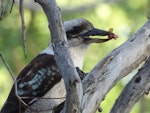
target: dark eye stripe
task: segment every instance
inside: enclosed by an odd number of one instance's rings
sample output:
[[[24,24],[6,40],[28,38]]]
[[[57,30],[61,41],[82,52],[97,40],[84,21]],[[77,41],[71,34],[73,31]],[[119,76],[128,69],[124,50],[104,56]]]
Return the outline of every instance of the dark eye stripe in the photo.
[[[78,33],[82,32],[83,28],[82,30],[82,27],[76,27],[78,26],[75,27],[69,31],[65,32],[68,34],[73,35],[80,34]]]

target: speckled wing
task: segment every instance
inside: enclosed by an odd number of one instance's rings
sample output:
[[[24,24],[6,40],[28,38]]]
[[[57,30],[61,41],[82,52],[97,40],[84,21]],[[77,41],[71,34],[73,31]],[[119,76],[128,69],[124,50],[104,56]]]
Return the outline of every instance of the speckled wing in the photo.
[[[29,97],[27,98],[22,99],[26,104],[30,106],[31,105],[38,100],[39,97],[41,97],[47,93],[54,85],[60,81],[62,77],[56,65],[54,58],[54,56],[46,54],[40,54],[29,63],[21,72],[18,76],[16,80],[17,82],[17,87],[18,95],[21,97]],[[21,105],[18,99],[15,94],[15,89],[14,84],[13,86],[7,100],[4,105],[1,111],[1,113],[20,113],[19,111],[23,112],[26,108]]]

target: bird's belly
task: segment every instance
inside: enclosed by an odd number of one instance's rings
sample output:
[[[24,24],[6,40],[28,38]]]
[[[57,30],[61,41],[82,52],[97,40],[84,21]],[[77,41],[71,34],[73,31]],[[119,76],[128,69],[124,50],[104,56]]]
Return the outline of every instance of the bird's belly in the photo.
[[[40,99],[35,102],[31,107],[31,109],[35,109],[33,110],[38,111],[38,113],[52,113],[54,108],[64,101],[66,93],[66,92],[63,79],[60,79],[62,80],[58,83],[47,93]],[[27,113],[32,113],[31,110],[28,109],[24,112]]]

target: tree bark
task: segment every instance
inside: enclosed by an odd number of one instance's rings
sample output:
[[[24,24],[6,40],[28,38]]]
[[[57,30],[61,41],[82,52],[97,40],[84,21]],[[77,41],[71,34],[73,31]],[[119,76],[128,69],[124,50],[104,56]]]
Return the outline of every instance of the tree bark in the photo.
[[[51,33],[54,48],[55,54],[55,59],[60,70],[63,76],[63,78],[65,82],[67,94],[66,97],[65,105],[63,111],[65,113],[76,113],[80,112],[85,113],[94,113],[97,109],[99,105],[111,88],[114,87],[117,82],[122,78],[132,72],[132,70],[137,68],[150,54],[150,20],[142,27],[130,38],[123,44],[119,47],[115,49],[110,53],[94,67],[90,73],[83,79],[82,83],[81,85],[81,81],[76,71],[73,66],[73,64],[69,56],[68,50],[67,47],[66,35],[63,26],[59,9],[56,5],[55,0],[36,0],[42,7],[44,11],[47,16],[49,22],[49,26]],[[83,94],[82,91],[82,86],[83,84]],[[129,90],[129,95],[132,91]],[[124,110],[129,108],[127,106]],[[136,97],[140,99],[140,96]],[[140,91],[141,93],[144,91]]]
[[[63,112],[66,113],[78,113],[80,112],[80,108],[82,96],[82,84],[77,72],[73,65],[73,63],[69,55],[67,44],[67,41],[65,31],[63,27],[63,25],[59,8],[57,6],[55,0],[36,0],[42,7],[48,19],[49,24],[49,28],[51,33],[52,42],[55,55],[54,55],[56,63],[63,77],[65,83],[66,91],[66,98],[65,105],[63,109]]]
[[[132,72],[132,70],[137,68],[150,54],[150,20],[148,20],[148,22],[142,27],[130,38],[123,44],[119,47],[115,49],[111,52],[101,61],[96,65],[93,69],[86,77],[83,81],[83,92],[84,92],[82,104],[82,113],[94,113],[103,99],[104,99],[106,95],[112,87],[114,87],[117,82],[122,78],[128,74]]]
[[[150,88],[150,57],[149,57],[145,64],[138,72],[130,81],[126,86],[120,95],[113,107],[110,113],[129,113],[137,101],[138,101],[141,96],[149,92]]]

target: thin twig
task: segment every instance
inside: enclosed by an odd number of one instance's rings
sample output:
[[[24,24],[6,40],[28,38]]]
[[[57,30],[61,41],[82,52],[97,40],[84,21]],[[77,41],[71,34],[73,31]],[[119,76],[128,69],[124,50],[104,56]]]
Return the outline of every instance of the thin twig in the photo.
[[[3,10],[3,6],[4,0],[1,0],[0,3],[0,20],[2,20]]]
[[[51,111],[49,110],[54,111],[54,108],[50,108],[46,109],[37,109],[39,110],[35,109],[29,110],[33,113],[38,113],[46,111]],[[52,113],[53,113],[53,112],[52,111]]]
[[[26,32],[25,26],[24,15],[24,11],[23,4],[23,0],[20,0],[19,5],[19,9],[21,18],[22,28],[22,37],[23,49],[25,57],[26,58],[27,57],[26,46],[26,34],[25,36]]]
[[[15,94],[19,101],[20,102],[26,107],[30,108],[21,98],[18,94],[17,91],[17,85],[16,78],[13,73],[12,71],[4,59],[1,53],[0,52],[0,57],[3,63],[9,72],[14,82],[15,88]]]
[[[0,52],[0,57],[3,63],[7,69],[11,76],[14,82],[15,80],[16,82],[16,79],[12,71],[4,59],[1,53]]]
[[[53,108],[45,109],[40,110],[40,109],[37,110],[28,106],[29,110],[33,112],[31,113],[36,113],[45,111],[54,110]],[[29,98],[33,99],[31,98],[44,99],[65,99],[65,97],[52,98],[48,98],[38,97],[33,97],[29,96],[31,97],[19,97],[22,99],[31,99]]]
[[[11,8],[10,9],[10,14],[12,12],[13,6],[15,2],[15,0],[12,0]]]
[[[56,98],[58,97],[52,98],[48,98],[44,97],[46,98],[40,97],[33,97],[29,96],[31,97],[21,97],[23,99],[28,99],[32,98],[31,99],[35,98],[40,99],[65,99],[65,97],[60,97]]]

